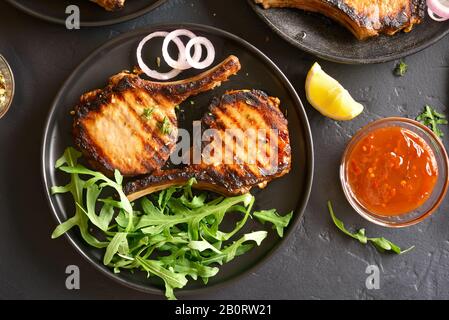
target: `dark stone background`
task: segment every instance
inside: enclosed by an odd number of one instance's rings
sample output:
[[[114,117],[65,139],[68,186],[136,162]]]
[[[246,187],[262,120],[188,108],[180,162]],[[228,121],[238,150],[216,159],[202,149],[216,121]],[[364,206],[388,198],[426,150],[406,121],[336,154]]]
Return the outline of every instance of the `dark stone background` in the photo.
[[[416,226],[400,230],[391,230],[375,226],[363,220],[348,205],[341,190],[338,177],[338,165],[345,145],[358,128],[375,119],[395,115],[415,117],[427,103],[442,111],[449,105],[449,45],[447,37],[434,46],[405,60],[411,68],[404,78],[393,77],[394,62],[379,65],[359,66],[342,65],[318,60],[329,73],[337,78],[366,108],[365,112],[352,122],[338,123],[323,117],[305,103],[313,132],[316,158],[315,177],[311,199],[300,227],[270,261],[248,276],[221,289],[205,295],[191,296],[198,299],[384,299],[449,298],[449,235],[448,200],[431,218]],[[17,92],[13,106],[0,124],[0,298],[49,298],[53,299],[132,298],[136,299],[161,298],[133,291],[113,282],[86,263],[65,239],[49,240],[55,223],[45,198],[41,182],[40,161],[41,137],[46,116],[52,101],[63,81],[82,60],[97,47],[118,34],[158,22],[194,22],[212,25],[233,33],[249,41],[269,56],[286,74],[305,102],[304,82],[307,71],[316,58],[303,53],[282,40],[260,21],[244,0],[170,0],[151,13],[134,21],[115,26],[70,32],[61,26],[50,24],[25,15],[1,1],[0,6],[0,52],[6,56],[14,69],[17,82]],[[371,246],[363,246],[339,233],[331,222],[326,207],[327,199],[332,200],[337,214],[351,227],[366,227],[368,235],[382,235],[403,246],[417,245],[413,251],[402,256],[380,254]],[[65,289],[65,267],[70,264],[79,265],[81,270],[81,291],[69,291]],[[366,290],[365,285],[365,268],[371,264],[377,264],[381,271],[381,290]]]

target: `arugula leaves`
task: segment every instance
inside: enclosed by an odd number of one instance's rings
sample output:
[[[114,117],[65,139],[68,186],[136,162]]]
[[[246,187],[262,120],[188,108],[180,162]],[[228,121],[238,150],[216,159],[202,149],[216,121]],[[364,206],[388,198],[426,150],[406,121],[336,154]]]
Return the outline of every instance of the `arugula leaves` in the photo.
[[[206,193],[194,194],[191,187],[197,182],[192,178],[185,186],[168,188],[158,193],[143,198],[137,203],[130,203],[122,189],[123,177],[117,170],[114,174],[114,179],[86,168],[78,163],[81,154],[73,148],[67,148],[63,155],[56,163],[56,168],[71,175],[71,181],[65,186],[51,188],[52,194],[71,193],[75,203],[75,215],[54,229],[52,238],[57,238],[75,226],[79,228],[83,239],[90,245],[97,248],[105,248],[103,263],[112,268],[117,273],[124,269],[129,271],[140,270],[147,272],[148,276],[157,276],[165,282],[165,294],[168,299],[175,299],[174,290],[182,288],[187,284],[189,277],[195,280],[201,278],[205,284],[220,271],[216,265],[222,265],[247,252],[256,245],[260,245],[267,235],[267,231],[257,231],[244,234],[237,240],[229,242],[245,225],[250,216],[255,199],[249,194],[226,198],[222,197],[212,197]],[[292,212],[282,218],[275,210],[266,210],[253,213],[262,222],[271,222],[281,237],[291,218]],[[239,219],[230,231],[221,231],[221,225],[226,215],[238,215]]]
[[[423,112],[416,118],[416,120],[422,123],[430,128],[438,137],[442,138],[444,135],[442,131],[439,127],[439,125],[446,125],[448,124],[448,120],[447,120],[445,115],[436,111],[435,109],[428,105],[426,105]]]
[[[103,248],[107,246],[108,242],[103,242],[91,235],[88,229],[88,218],[79,205],[83,202],[83,191],[86,182],[79,178],[78,174],[72,174],[70,183],[63,187],[52,187],[51,192],[53,194],[58,194],[70,192],[75,202],[75,212],[74,216],[58,226],[51,235],[52,239],[57,238],[71,229],[75,226],[79,228],[82,238],[90,245],[97,248]],[[76,168],[78,160],[81,156],[81,153],[72,148],[67,148],[61,158],[56,161],[55,168],[61,168],[65,165]]]
[[[413,249],[413,246],[403,251],[401,248],[390,241],[382,237],[380,238],[368,238],[365,233],[365,229],[360,229],[357,233],[352,233],[347,230],[343,222],[336,217],[334,212],[330,201],[328,201],[328,209],[334,223],[340,231],[341,230],[344,234],[357,240],[363,244],[371,243],[375,246],[378,251],[383,252],[388,251],[393,252],[397,254],[403,254]]]
[[[283,238],[283,231],[285,227],[287,227],[290,221],[293,214],[293,211],[288,214],[284,216],[280,216],[275,209],[270,209],[272,210],[265,210],[254,212],[253,215],[255,217],[262,223],[269,222],[273,224],[273,228],[276,229],[277,233],[278,233],[279,237]]]
[[[103,259],[103,264],[107,265],[111,262],[114,256],[118,251],[119,253],[119,249],[122,248],[121,252],[122,254],[126,254],[129,249],[130,248],[126,249],[124,248],[128,247],[127,239],[127,233],[125,232],[117,232],[112,239],[106,249],[106,252]]]

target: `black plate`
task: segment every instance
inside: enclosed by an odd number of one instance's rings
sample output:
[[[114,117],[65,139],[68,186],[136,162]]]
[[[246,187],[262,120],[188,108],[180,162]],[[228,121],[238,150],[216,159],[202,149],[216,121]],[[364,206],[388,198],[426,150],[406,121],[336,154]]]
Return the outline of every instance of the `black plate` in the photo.
[[[293,9],[264,9],[260,6],[255,4],[253,0],[248,0],[251,6],[260,17],[278,34],[293,45],[307,52],[328,60],[343,63],[360,64],[379,63],[394,60],[418,52],[435,43],[449,33],[449,22],[439,23],[428,18],[409,33],[401,32],[394,36],[381,36],[365,41],[358,41],[348,30],[324,16]]]
[[[88,0],[7,0],[12,5],[28,14],[47,21],[65,25],[65,19],[67,18],[66,9],[68,5],[77,5],[80,9],[81,27],[92,27],[110,25],[131,20],[145,14],[165,2],[167,0],[127,0],[125,3],[125,8],[121,10],[113,12],[109,12],[98,5]]]
[[[55,172],[54,165],[56,159],[62,154],[65,147],[72,145],[70,111],[77,102],[81,94],[92,89],[103,87],[110,76],[124,69],[129,69],[136,63],[135,52],[139,40],[149,33],[158,30],[170,30],[180,28],[187,28],[199,35],[208,37],[214,44],[217,52],[216,64],[232,53],[238,56],[242,64],[242,71],[214,91],[204,93],[193,98],[194,104],[186,103],[180,106],[185,111],[179,113],[181,127],[188,128],[194,119],[200,119],[206,110],[213,96],[218,96],[230,89],[258,88],[281,99],[283,108],[288,110],[289,127],[293,154],[293,167],[291,173],[280,179],[271,182],[265,190],[253,190],[256,197],[256,209],[275,208],[284,213],[294,210],[295,214],[283,240],[279,239],[269,226],[263,226],[253,221],[248,223],[248,229],[269,230],[269,236],[262,245],[222,267],[218,275],[210,280],[209,285],[205,287],[202,283],[191,281],[185,289],[177,292],[188,292],[203,288],[209,288],[241,275],[260,263],[266,258],[293,232],[298,232],[297,227],[305,208],[310,192],[313,173],[313,154],[312,139],[308,121],[302,104],[297,94],[287,79],[275,65],[263,54],[250,44],[233,35],[211,27],[191,24],[183,25],[161,25],[131,32],[120,36],[107,43],[94,52],[75,70],[62,87],[55,99],[46,123],[43,141],[42,158],[43,180],[50,206],[58,222],[64,221],[73,213],[73,204],[69,196],[51,196],[49,190],[52,185],[61,185],[67,182],[67,177]],[[83,242],[77,230],[72,230],[68,235],[69,240],[81,254],[100,270],[112,278],[130,287],[147,292],[161,293],[162,283],[154,277],[147,279],[145,274],[138,272],[134,274],[124,272],[116,274],[102,264],[102,251],[90,247]],[[156,57],[160,55],[161,41],[148,47],[145,56]],[[197,74],[199,71],[188,71],[179,76],[183,78]]]

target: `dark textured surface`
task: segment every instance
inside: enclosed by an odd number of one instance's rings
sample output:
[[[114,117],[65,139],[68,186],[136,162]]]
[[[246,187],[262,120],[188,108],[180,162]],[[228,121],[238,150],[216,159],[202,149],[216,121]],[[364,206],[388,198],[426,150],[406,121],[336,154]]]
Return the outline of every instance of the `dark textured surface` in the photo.
[[[414,117],[419,113],[424,104],[428,103],[445,112],[449,101],[449,44],[447,38],[430,48],[406,59],[410,70],[403,79],[392,76],[393,62],[379,65],[361,66],[340,65],[318,60],[329,73],[339,79],[367,109],[359,118],[347,123],[338,123],[325,118],[306,105],[314,136],[316,159],[315,179],[311,199],[300,227],[273,259],[253,273],[221,290],[194,297],[199,299],[240,298],[320,299],[327,298],[359,299],[390,298],[449,298],[449,233],[448,200],[431,218],[416,226],[401,230],[391,230],[375,226],[358,217],[345,200],[338,181],[338,166],[344,147],[356,130],[373,119],[394,115]],[[63,81],[85,56],[105,41],[127,30],[144,26],[153,22],[197,22],[214,25],[234,33],[251,42],[273,59],[291,80],[304,101],[304,82],[307,71],[316,58],[303,53],[283,41],[265,25],[242,0],[214,1],[171,0],[147,16],[129,23],[101,29],[85,29],[71,33],[59,26],[39,21],[15,10],[2,1],[0,5],[0,51],[9,61],[15,72],[17,92],[14,103],[7,115],[0,122],[0,175],[2,182],[0,189],[1,216],[0,233],[0,298],[125,298],[158,298],[122,287],[105,277],[82,259],[65,239],[51,241],[49,236],[55,224],[44,196],[40,174],[40,151],[43,126],[52,101]],[[336,231],[329,218],[325,204],[327,199],[333,200],[335,210],[348,226],[367,227],[367,235],[382,235],[404,246],[417,245],[413,251],[403,256],[382,255],[371,247],[364,247]],[[81,271],[81,291],[69,291],[65,289],[65,267],[70,264],[77,264]],[[367,290],[365,286],[365,268],[373,263],[380,267],[380,290]]]
[[[427,17],[422,24],[416,26],[417,31],[408,33],[400,32],[392,37],[384,35],[363,41],[358,41],[353,34],[342,26],[321,15],[298,10],[277,8],[265,10],[259,5],[255,5],[253,0],[247,0],[259,16],[276,32],[282,37],[295,46],[329,60],[346,63],[356,63],[360,64],[386,62],[417,52],[431,45],[449,33],[449,22],[441,23],[435,22]]]

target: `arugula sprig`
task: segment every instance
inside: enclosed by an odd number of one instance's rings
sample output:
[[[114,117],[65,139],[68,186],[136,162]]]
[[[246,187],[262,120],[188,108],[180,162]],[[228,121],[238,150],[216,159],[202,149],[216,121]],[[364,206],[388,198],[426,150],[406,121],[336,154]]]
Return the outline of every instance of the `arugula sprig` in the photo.
[[[436,111],[435,109],[428,105],[426,105],[423,112],[416,118],[416,120],[422,123],[430,128],[438,137],[442,138],[445,135],[439,127],[439,125],[446,125],[448,124],[448,120],[447,120],[445,115]]]
[[[392,252],[398,254],[403,254],[413,249],[413,246],[405,250],[403,250],[398,246],[390,241],[382,237],[376,238],[368,238],[365,233],[365,229],[362,228],[355,233],[351,233],[351,232],[347,230],[343,222],[336,217],[334,212],[330,201],[328,201],[328,209],[334,223],[340,231],[341,230],[344,234],[357,240],[363,244],[371,243],[375,246],[378,251],[383,252],[387,251]]]
[[[277,233],[278,233],[279,237],[283,237],[283,231],[288,225],[292,217],[293,213],[294,212],[291,212],[284,216],[280,216],[275,209],[270,209],[272,210],[265,210],[254,212],[253,215],[255,217],[262,223],[269,222],[273,224],[273,228],[276,229]]]
[[[113,179],[84,167],[77,162],[82,155],[73,148],[68,148],[56,163],[56,167],[63,172],[71,175],[71,181],[65,186],[52,188],[52,194],[71,193],[75,202],[75,215],[57,227],[51,237],[57,238],[75,226],[79,227],[83,239],[90,245],[97,248],[105,248],[103,263],[112,268],[117,273],[124,269],[129,271],[140,270],[147,272],[148,277],[153,276],[159,277],[164,281],[166,298],[175,299],[174,289],[183,288],[187,283],[189,277],[195,280],[199,278],[205,283],[219,272],[218,266],[231,261],[236,257],[245,253],[256,245],[260,245],[267,235],[267,231],[255,231],[242,235],[236,240],[232,240],[245,225],[250,216],[255,198],[249,194],[226,198],[222,197],[211,197],[207,193],[194,194],[191,187],[197,182],[193,179],[183,186],[171,187],[160,192],[141,199],[139,204],[129,202],[122,189],[123,178],[117,170]],[[259,220],[272,222],[281,237],[293,214],[281,217],[275,210],[259,211],[254,214]],[[240,216],[232,230],[221,231],[221,224],[227,214]],[[109,197],[101,197],[109,191]]]
[[[52,234],[53,239],[57,238],[71,229],[76,226],[79,228],[82,238],[91,246],[98,248],[103,248],[108,246],[108,242],[100,241],[94,236],[90,234],[88,225],[89,219],[85,212],[79,204],[83,204],[83,194],[86,182],[80,178],[78,174],[72,174],[71,177],[70,183],[62,187],[52,187],[51,191],[52,195],[70,192],[75,202],[75,214],[70,218],[56,228]],[[55,165],[56,168],[60,168],[66,165],[70,167],[76,167],[78,160],[81,156],[81,153],[72,148],[67,148],[60,159],[58,159]],[[106,208],[98,219],[106,220],[105,214]]]

